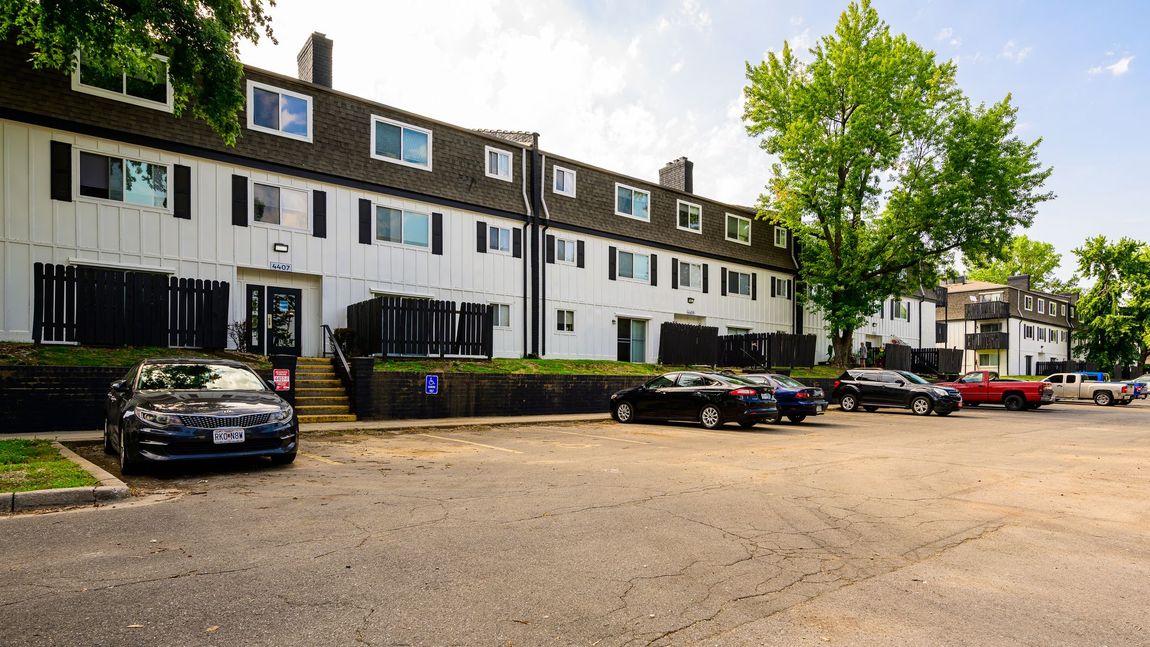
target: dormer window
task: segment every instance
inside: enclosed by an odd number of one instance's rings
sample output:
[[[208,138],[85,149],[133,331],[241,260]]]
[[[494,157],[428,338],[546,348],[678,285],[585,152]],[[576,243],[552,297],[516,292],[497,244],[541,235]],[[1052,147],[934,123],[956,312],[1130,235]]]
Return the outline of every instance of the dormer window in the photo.
[[[87,63],[82,54],[78,54],[75,69],[72,76],[72,89],[81,92],[137,105],[172,112],[172,91],[168,78],[167,58],[158,55],[153,57],[154,78],[138,75],[129,75],[119,69],[104,69]]]
[[[486,165],[486,176],[510,182],[512,181],[512,153],[508,151],[487,146],[485,147]]]
[[[248,125],[249,129],[308,142],[312,142],[312,97],[253,81],[248,81],[247,91]]]
[[[432,167],[432,131],[382,117],[372,115],[371,156],[376,159],[431,171]]]

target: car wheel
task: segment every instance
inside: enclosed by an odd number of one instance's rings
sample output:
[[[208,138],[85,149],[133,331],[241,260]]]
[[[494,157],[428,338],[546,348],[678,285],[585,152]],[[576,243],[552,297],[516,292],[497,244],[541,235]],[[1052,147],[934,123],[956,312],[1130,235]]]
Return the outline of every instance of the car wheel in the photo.
[[[634,410],[631,404],[627,402],[622,402],[615,407],[614,416],[617,421],[621,423],[630,423],[634,421]]]
[[[807,415],[788,415],[788,419],[792,424],[796,424],[800,423],[806,419]]]
[[[739,423],[740,427],[745,429],[749,429],[754,427],[757,421],[743,421]]]
[[[1025,400],[1020,395],[1009,395],[1004,400],[1005,408],[1009,411],[1019,411],[1025,409]]]
[[[104,423],[103,444],[103,449],[105,454],[110,455],[114,455],[116,452],[111,440],[111,432],[109,424],[106,419]]]
[[[293,463],[298,453],[294,451],[289,453],[276,455],[271,456],[271,460],[274,465],[285,465]]]
[[[929,415],[933,408],[933,404],[929,398],[925,396],[917,396],[910,402],[910,408],[915,415],[924,416]]]
[[[718,408],[712,405],[707,405],[700,410],[699,418],[700,422],[705,429],[716,429],[722,426],[723,423],[721,413]]]
[[[132,454],[128,448],[126,442],[126,433],[122,429],[119,436],[119,457],[120,471],[122,475],[127,475],[139,473],[140,468],[140,459]]]
[[[1093,399],[1095,403],[1100,406],[1107,406],[1112,404],[1113,399],[1110,393],[1105,391],[1097,391]]]
[[[853,394],[848,394],[841,395],[839,405],[842,410],[846,412],[853,412],[858,410],[859,405],[857,397]]]
[[[870,413],[876,412],[879,408],[879,407],[871,405],[867,406],[864,406],[863,409],[867,412],[872,412]]]

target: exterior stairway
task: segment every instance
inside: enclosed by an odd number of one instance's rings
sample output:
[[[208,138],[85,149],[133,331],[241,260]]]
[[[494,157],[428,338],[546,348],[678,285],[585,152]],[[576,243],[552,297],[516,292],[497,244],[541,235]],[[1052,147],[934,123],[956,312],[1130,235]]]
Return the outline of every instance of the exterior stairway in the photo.
[[[343,386],[335,372],[332,359],[323,357],[298,357],[297,362],[295,380],[295,408],[300,423],[333,422],[352,422],[358,419],[351,413],[349,399]]]

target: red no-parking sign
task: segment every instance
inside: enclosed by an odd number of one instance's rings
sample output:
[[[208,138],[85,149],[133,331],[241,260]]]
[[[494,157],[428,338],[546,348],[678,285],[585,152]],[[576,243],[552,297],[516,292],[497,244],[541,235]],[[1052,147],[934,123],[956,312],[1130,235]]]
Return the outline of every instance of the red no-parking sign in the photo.
[[[290,390],[290,369],[273,369],[273,381],[276,391],[283,391]]]

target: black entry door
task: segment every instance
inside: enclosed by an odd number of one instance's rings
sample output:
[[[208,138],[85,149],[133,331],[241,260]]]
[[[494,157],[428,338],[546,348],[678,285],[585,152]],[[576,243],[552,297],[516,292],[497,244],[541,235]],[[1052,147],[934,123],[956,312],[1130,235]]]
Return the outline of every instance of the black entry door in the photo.
[[[302,293],[300,289],[274,287],[267,287],[267,354],[276,354],[299,355],[301,351],[301,318]]]

